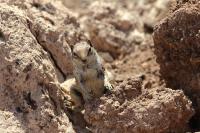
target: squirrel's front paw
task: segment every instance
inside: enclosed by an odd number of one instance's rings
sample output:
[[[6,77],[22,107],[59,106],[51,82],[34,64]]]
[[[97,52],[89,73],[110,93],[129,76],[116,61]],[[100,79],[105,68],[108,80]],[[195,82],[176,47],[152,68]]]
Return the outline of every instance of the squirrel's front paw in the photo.
[[[105,89],[104,93],[110,92],[109,93],[113,90],[114,87],[110,84],[110,83],[106,83],[108,84],[105,84]]]
[[[113,86],[109,83],[107,83],[106,85],[105,83],[105,88],[109,90],[113,90]]]

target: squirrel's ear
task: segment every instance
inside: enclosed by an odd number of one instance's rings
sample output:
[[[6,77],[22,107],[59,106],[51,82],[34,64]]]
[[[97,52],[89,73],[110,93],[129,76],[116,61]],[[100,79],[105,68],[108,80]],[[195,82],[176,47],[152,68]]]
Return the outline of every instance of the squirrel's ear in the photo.
[[[92,48],[93,46],[90,40],[87,40],[88,43]]]

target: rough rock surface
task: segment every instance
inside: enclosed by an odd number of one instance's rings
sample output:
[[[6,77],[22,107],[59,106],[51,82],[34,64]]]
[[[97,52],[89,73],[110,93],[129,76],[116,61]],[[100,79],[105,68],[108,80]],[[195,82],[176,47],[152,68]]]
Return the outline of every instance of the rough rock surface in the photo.
[[[159,81],[158,73],[159,67],[155,60],[152,50],[153,43],[149,33],[143,30],[143,21],[141,24],[142,9],[141,13],[137,8],[130,8],[128,7],[133,1],[126,3],[126,1],[111,1],[115,4],[110,4],[111,0],[108,2],[94,2],[94,0],[84,0],[81,2],[90,5],[87,11],[83,5],[84,12],[73,13],[64,7],[60,2],[53,0],[0,0],[0,60],[0,125],[0,132],[40,132],[67,132],[72,133],[74,132],[83,133],[103,131],[108,132],[112,130],[118,132],[129,132],[132,130],[140,132],[163,132],[172,131],[177,132],[184,131],[187,127],[187,123],[193,112],[190,101],[185,97],[181,91],[175,91],[161,87],[162,82]],[[69,102],[63,95],[60,90],[59,84],[63,82],[72,72],[70,49],[69,46],[81,41],[87,41],[80,28],[79,24],[73,16],[78,16],[83,26],[94,22],[94,27],[100,25],[101,36],[106,32],[103,41],[107,44],[102,49],[101,55],[108,62],[112,62],[108,66],[113,69],[117,87],[111,94],[107,94],[100,99],[96,99],[91,103],[86,105],[85,116],[86,122],[83,117],[83,113],[68,110],[66,103]],[[142,78],[145,78],[145,83],[141,86],[141,80],[133,79],[129,79],[121,83],[125,79],[134,75],[142,73]],[[125,58],[115,59],[122,54],[126,54]],[[152,5],[151,3],[159,0],[148,0],[148,5]],[[116,44],[117,50],[112,49]],[[79,0],[75,0],[75,3],[79,3]],[[148,13],[145,6],[144,11]],[[119,117],[122,121],[117,121]],[[94,9],[98,7],[99,11]],[[126,53],[135,50],[129,54]],[[98,3],[103,5],[97,6]],[[152,19],[155,21],[157,17]],[[137,0],[133,2],[140,2]]]
[[[140,16],[142,20],[144,23],[144,28],[146,32],[153,32],[153,28],[156,23],[157,22],[162,18],[166,16],[166,15],[169,11],[170,7],[172,6],[175,1],[176,0],[138,0],[133,0],[134,2],[134,4],[129,4],[131,0],[127,0],[127,8],[131,9],[132,10],[136,10],[142,16]]]
[[[85,108],[85,118],[92,126],[92,132],[114,132],[118,133],[125,132],[130,132],[144,133],[146,132],[151,133],[158,132],[156,133],[167,132],[184,132],[186,125],[193,113],[193,110],[191,106],[191,102],[184,96],[183,92],[179,90],[177,91],[166,88],[148,89],[141,90],[141,86],[142,84],[141,79],[128,79],[121,83],[116,88],[112,93],[104,96],[96,100],[90,104],[87,104]]]
[[[48,52],[53,60],[59,71],[62,74],[60,78],[61,82],[63,80],[62,77],[65,78],[72,73],[71,53],[70,50],[69,45],[73,45],[77,42],[86,40],[85,36],[82,33],[79,27],[79,24],[73,16],[74,14],[71,12],[60,3],[62,2],[58,2],[51,0],[27,0],[19,1],[21,0],[14,1],[16,0],[10,0],[7,4],[18,6],[21,10],[21,8],[26,12],[28,17],[30,18],[26,21],[28,21],[28,25],[32,33],[35,37],[40,45]]]
[[[26,2],[20,4],[21,0],[13,4],[11,0],[8,7],[8,5],[2,2],[0,5],[0,21],[1,19],[0,28],[0,61],[1,59],[0,68],[0,90],[1,94],[0,99],[0,105],[1,126],[0,130],[3,132],[49,132],[74,132],[72,125],[69,121],[68,117],[64,112],[62,108],[62,94],[59,89],[51,84],[53,82],[59,82],[61,74],[56,65],[49,52],[44,50],[42,45],[39,44],[36,37],[32,33],[30,26],[28,14],[23,10],[19,10],[26,7]],[[64,69],[68,69],[67,67]]]
[[[196,114],[195,119],[200,119],[200,60],[200,30],[199,32],[200,24],[198,21],[200,18],[200,5],[198,0],[189,0],[187,1],[178,1],[175,9],[173,13],[172,13],[166,18],[159,23],[155,28],[154,34],[155,52],[157,56],[157,60],[160,65],[161,72],[162,76],[166,81],[168,86],[174,89],[183,89],[188,96],[192,99],[194,107],[196,108],[197,116]]]
[[[38,3],[33,3],[33,7],[30,9],[28,9],[29,13],[28,12],[30,19],[30,29],[44,49],[48,51],[51,55],[54,60],[54,61],[61,72],[63,77],[65,78],[72,73],[71,51],[70,50],[69,45],[73,45],[77,42],[86,40],[85,36],[84,35],[83,36],[79,27],[79,24],[69,11],[63,6],[59,3],[53,2],[48,2],[40,3],[42,2]]]
[[[123,55],[132,52],[135,48],[130,46],[137,44],[142,42],[144,38],[144,34],[142,33],[143,29],[143,24],[139,17],[139,16],[136,12],[128,10],[122,6],[113,2],[96,1],[91,3],[86,11],[80,15],[80,19],[83,29],[88,32],[88,35],[91,40],[94,44],[95,48],[101,51],[108,52],[115,58],[119,56],[119,55]]]

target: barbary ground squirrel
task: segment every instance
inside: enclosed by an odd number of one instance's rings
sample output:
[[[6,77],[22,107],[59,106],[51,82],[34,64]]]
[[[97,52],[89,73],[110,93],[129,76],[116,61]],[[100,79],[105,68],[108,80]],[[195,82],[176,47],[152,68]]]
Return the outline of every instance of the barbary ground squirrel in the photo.
[[[74,103],[74,107],[79,109],[83,108],[83,106],[84,102],[88,102],[92,100],[93,98],[97,98],[103,95],[103,94],[106,90],[110,90],[113,89],[112,85],[109,83],[107,71],[105,70],[103,66],[100,58],[94,47],[92,45],[90,41],[86,42],[83,42],[77,43],[71,48],[72,56],[73,68],[73,72],[74,78],[67,80],[63,83],[61,85],[64,90],[64,91],[68,91],[71,97],[72,102]]]

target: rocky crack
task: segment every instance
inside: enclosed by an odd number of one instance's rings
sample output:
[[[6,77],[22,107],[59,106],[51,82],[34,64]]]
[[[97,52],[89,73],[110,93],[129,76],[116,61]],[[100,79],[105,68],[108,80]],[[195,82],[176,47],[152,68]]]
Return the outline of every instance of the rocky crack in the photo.
[[[37,42],[42,48],[45,52],[47,52],[50,57],[51,61],[52,60],[55,67],[61,74],[64,79],[66,79],[67,76],[62,70],[59,66],[56,60],[53,56],[53,54],[47,49],[49,48],[47,48],[43,45],[41,44],[38,38],[38,32],[36,31],[33,32],[33,29],[31,27],[31,23],[28,19],[27,21],[27,24],[28,28],[30,31],[32,35],[33,35]]]

